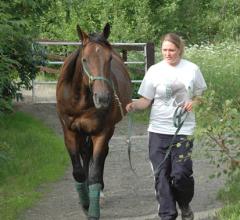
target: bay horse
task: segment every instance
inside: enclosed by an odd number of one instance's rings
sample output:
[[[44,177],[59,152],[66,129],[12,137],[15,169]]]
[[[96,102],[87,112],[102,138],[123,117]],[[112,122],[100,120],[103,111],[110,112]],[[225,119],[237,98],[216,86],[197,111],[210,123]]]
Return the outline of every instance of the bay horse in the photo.
[[[103,176],[105,160],[109,150],[109,142],[114,132],[115,126],[126,114],[125,106],[131,101],[131,81],[126,67],[122,59],[113,49],[111,45],[107,40],[110,34],[110,25],[107,23],[101,33],[88,34],[82,31],[78,24],[77,29],[78,35],[83,45],[66,58],[61,69],[61,73],[58,80],[56,92],[57,106],[57,112],[63,129],[65,144],[71,159],[73,170],[72,174],[76,184],[76,189],[78,193],[81,206],[84,212],[89,220],[96,220],[100,219],[100,204],[99,206],[100,192],[104,186]]]

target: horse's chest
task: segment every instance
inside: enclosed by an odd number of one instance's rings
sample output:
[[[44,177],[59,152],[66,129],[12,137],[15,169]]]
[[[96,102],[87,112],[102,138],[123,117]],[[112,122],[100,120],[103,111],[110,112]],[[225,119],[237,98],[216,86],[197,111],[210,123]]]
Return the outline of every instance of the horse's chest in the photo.
[[[70,92],[66,88],[63,93],[64,97],[62,104],[62,109],[61,113],[64,123],[68,129],[78,132],[83,132],[92,134],[93,133],[100,133],[103,129],[113,126],[109,124],[112,113],[113,113],[112,108],[109,108],[105,110],[97,110],[94,106],[92,99],[90,99],[89,95],[85,95],[81,93],[69,96]]]
[[[82,131],[83,132],[92,134],[93,133],[97,133],[104,129],[107,123],[107,117],[106,113],[102,112],[101,113],[97,112],[94,108],[89,108],[91,109],[88,109],[79,114],[69,116],[69,126],[71,130],[80,132]]]
[[[94,117],[84,117],[76,118],[73,123],[73,125],[76,124],[76,127],[81,130],[88,133],[95,133],[99,132],[103,129],[106,124],[106,121],[102,118],[92,116]]]

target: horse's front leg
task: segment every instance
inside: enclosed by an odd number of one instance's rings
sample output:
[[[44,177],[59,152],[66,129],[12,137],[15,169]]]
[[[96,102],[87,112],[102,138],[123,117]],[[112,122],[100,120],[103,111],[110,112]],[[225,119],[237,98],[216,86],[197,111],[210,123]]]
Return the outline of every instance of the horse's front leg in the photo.
[[[83,137],[79,137],[79,134],[67,129],[64,129],[64,136],[65,144],[69,153],[71,159],[73,170],[72,174],[75,181],[75,183],[76,189],[79,195],[79,200],[84,212],[87,214],[89,206],[89,196],[86,170],[84,170],[82,163],[81,165],[80,154],[80,150],[85,142],[85,138]]]
[[[89,169],[89,196],[90,202],[88,214],[89,218],[89,220],[98,220],[100,217],[100,192],[103,186],[103,175],[105,160],[108,153],[108,142],[111,137],[113,132],[110,132],[110,133],[102,135],[92,137],[93,143],[93,154],[91,163]]]

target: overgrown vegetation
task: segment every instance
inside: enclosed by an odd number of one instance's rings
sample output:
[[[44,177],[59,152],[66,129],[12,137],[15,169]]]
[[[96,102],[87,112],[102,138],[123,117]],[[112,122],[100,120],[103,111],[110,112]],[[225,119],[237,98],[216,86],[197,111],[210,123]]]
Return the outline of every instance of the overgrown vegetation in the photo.
[[[223,201],[224,201],[225,205],[220,211],[217,215],[218,219],[219,220],[235,220],[239,219],[240,213],[240,189],[239,185],[240,179],[240,170],[238,169],[237,168],[232,176],[227,180],[227,184],[225,188],[221,190],[219,194],[219,198]]]
[[[240,45],[236,43],[222,43],[222,44],[202,46],[193,46],[187,50],[186,55],[192,60],[200,66],[208,85],[208,90],[205,95],[203,100],[204,104],[197,111],[199,120],[198,123],[198,131],[202,137],[203,134],[207,136],[206,142],[207,140],[206,146],[215,152],[210,156],[213,162],[222,167],[222,171],[226,173],[233,171],[236,167],[240,169],[240,148],[239,144],[240,140],[240,128],[239,124],[240,118],[240,97],[237,95],[240,91],[239,87],[240,83],[239,75],[240,65],[238,61],[240,57],[239,52]],[[216,152],[218,152],[218,156],[216,159]]]
[[[240,118],[240,99],[238,94],[240,94],[240,79],[239,77],[240,65],[238,61],[240,57],[239,51],[240,45],[236,42],[229,43],[216,44],[218,45],[192,46],[186,50],[186,54],[187,58],[197,63],[200,67],[208,84],[208,89],[204,96],[203,104],[198,108],[196,109],[198,121],[198,128],[196,134],[198,136],[203,140],[203,149],[212,163],[216,165],[219,169],[213,176],[218,177],[221,175],[227,175],[227,179],[226,188],[221,191],[220,198],[227,205],[217,215],[219,220],[238,220],[239,218],[240,202],[239,186],[240,174],[240,128],[239,124]]]
[[[20,211],[30,206],[35,201],[41,197],[41,192],[36,189],[42,183],[55,181],[62,176],[64,171],[68,164],[68,159],[63,142],[62,138],[56,136],[56,134],[51,130],[38,121],[22,113],[19,112],[13,113],[0,118],[0,168],[0,219],[15,220]]]

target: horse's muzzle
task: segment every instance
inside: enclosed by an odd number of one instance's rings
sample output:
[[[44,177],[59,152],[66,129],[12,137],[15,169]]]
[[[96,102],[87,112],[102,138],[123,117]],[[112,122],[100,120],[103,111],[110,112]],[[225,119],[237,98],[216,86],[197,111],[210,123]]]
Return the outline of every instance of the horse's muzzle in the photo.
[[[93,100],[94,104],[97,109],[104,109],[108,108],[111,102],[112,96],[111,98],[111,93],[109,92],[97,92],[99,93],[94,93],[93,96]]]

